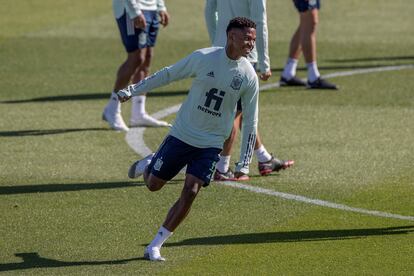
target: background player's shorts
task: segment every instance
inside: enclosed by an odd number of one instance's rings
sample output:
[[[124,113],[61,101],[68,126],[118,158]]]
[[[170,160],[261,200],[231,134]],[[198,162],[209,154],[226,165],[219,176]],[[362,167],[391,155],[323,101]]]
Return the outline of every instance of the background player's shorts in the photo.
[[[293,0],[294,3],[296,8],[299,12],[305,12],[309,10],[316,9],[320,9],[320,0]]]
[[[123,16],[117,19],[117,22],[123,44],[127,52],[132,52],[141,49],[149,47],[154,47],[156,42],[159,26],[158,11],[150,11],[142,10],[143,14],[146,20],[146,26],[145,30],[141,29],[135,28],[133,20],[128,16],[127,12],[124,12]]]
[[[166,181],[170,180],[179,173],[182,168],[187,165],[186,173],[190,174],[200,179],[204,182],[203,187],[208,186],[214,174],[216,163],[219,159],[219,154],[222,150],[218,148],[200,148],[189,145],[178,139],[170,135],[168,135],[160,146],[148,167],[148,172]]]

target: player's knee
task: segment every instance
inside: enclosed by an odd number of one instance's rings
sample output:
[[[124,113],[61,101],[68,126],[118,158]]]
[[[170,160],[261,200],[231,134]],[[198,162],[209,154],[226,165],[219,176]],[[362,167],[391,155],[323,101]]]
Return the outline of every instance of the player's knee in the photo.
[[[137,51],[130,53],[129,52],[128,58],[129,62],[133,64],[135,68],[141,66],[144,61],[143,57],[142,56],[139,52],[138,49]]]
[[[147,182],[146,185],[149,191],[155,192],[156,191],[160,190],[162,187],[163,186],[157,183],[151,182]]]
[[[165,183],[165,181],[161,180],[158,178],[152,177],[151,173],[145,180],[146,185],[148,189],[149,190],[153,192],[156,191],[160,190],[164,185]]]

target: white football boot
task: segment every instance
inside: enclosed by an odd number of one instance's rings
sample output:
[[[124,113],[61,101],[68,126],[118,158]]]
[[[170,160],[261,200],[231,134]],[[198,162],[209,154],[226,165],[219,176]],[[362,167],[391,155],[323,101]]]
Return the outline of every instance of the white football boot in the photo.
[[[142,114],[138,115],[140,116],[136,116],[130,120],[130,126],[133,127],[171,127],[171,124],[167,123],[169,122],[159,120],[154,118],[148,114],[146,113]]]
[[[128,172],[128,177],[132,179],[137,178],[143,174],[146,168],[150,163],[155,153],[151,153],[143,159],[139,160],[132,164]]]
[[[109,101],[104,110],[102,115],[102,119],[108,123],[111,128],[117,131],[128,131],[129,129],[125,123],[121,115],[121,110],[120,103],[116,94],[112,93]]]
[[[151,261],[165,261],[165,257],[164,259],[160,254],[160,249],[157,247],[147,247],[145,250],[144,254],[144,258]]]

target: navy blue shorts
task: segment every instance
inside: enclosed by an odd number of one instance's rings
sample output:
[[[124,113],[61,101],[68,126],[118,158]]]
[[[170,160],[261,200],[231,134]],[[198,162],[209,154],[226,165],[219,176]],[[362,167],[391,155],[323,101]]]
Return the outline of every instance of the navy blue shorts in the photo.
[[[305,12],[309,10],[316,9],[320,9],[320,0],[293,0],[294,3],[296,8],[299,12]]]
[[[192,146],[170,135],[168,135],[160,146],[148,167],[148,172],[166,181],[170,180],[177,175],[184,166],[187,165],[186,173],[190,174],[200,179],[204,182],[203,187],[208,186],[214,174],[216,163],[219,159],[219,154],[222,150],[218,148],[200,148]]]
[[[125,11],[123,16],[117,19],[117,22],[123,44],[127,52],[132,52],[141,49],[149,47],[154,47],[156,42],[159,26],[158,11],[150,11],[142,10],[143,14],[146,20],[146,26],[145,30],[141,29],[135,28],[133,20],[129,18],[129,17]]]

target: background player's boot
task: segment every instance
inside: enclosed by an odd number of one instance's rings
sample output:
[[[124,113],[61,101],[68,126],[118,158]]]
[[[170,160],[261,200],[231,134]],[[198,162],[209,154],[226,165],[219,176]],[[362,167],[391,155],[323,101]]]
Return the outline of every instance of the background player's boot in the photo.
[[[214,181],[233,181],[235,180],[233,171],[229,168],[230,169],[226,172],[224,173],[220,172],[217,168],[214,174]]]
[[[306,82],[300,79],[295,76],[290,79],[287,79],[282,76],[280,77],[279,83],[280,87],[289,86],[306,86]]]
[[[102,115],[102,119],[108,123],[111,128],[117,131],[128,131],[129,129],[125,123],[121,115],[121,105],[119,101],[118,97],[116,93],[112,92],[109,101],[105,107]]]
[[[245,181],[249,180],[249,178],[248,174],[244,174],[246,173],[236,171],[235,174],[235,181]]]
[[[290,167],[294,164],[294,160],[280,160],[272,156],[271,160],[270,160],[266,162],[258,162],[258,167],[259,173],[263,176],[267,175],[275,171],[276,172],[282,169],[285,169]]]
[[[310,89],[326,89],[337,90],[338,88],[336,85],[329,82],[325,80],[320,77],[319,78],[312,82],[308,81],[307,84],[307,88]]]
[[[134,118],[131,118],[130,122],[130,126],[133,127],[172,127],[170,126],[172,125],[165,121],[158,120],[145,113],[138,116],[134,116]]]
[[[109,111],[105,110],[104,111],[102,115],[102,119],[107,122],[112,129],[118,131],[128,131],[129,129],[123,120],[123,119],[120,113],[114,112],[116,113],[107,112]]]

